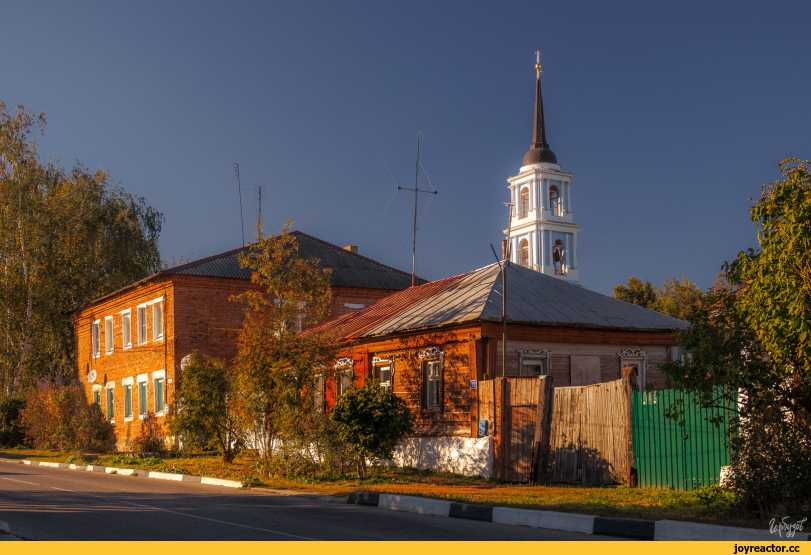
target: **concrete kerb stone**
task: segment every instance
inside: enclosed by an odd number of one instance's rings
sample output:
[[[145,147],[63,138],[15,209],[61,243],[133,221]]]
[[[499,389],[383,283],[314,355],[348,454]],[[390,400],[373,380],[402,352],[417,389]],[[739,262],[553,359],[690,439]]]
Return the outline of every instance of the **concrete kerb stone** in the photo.
[[[379,498],[379,507],[395,510],[422,514],[449,517],[451,501],[447,501],[425,498],[385,494],[381,494]]]
[[[169,473],[150,471],[139,469],[108,467],[97,465],[78,465],[63,463],[56,463],[37,461],[24,460],[20,461],[16,460],[0,459],[4,462],[20,463],[32,466],[42,466],[54,468],[62,468],[74,470],[97,472],[127,476],[144,476],[149,478],[198,483],[235,488],[244,488],[248,486],[245,482],[215,478]]]
[[[765,530],[757,530],[696,523],[667,520],[656,521],[655,535],[654,539],[658,541],[807,541],[811,540],[811,534],[798,532],[794,534],[791,538],[787,538],[785,532],[781,535]]]
[[[448,516],[451,518],[459,518],[482,521],[491,522],[493,519],[493,507],[481,505],[460,503],[452,502],[450,506]]]
[[[653,540],[655,536],[655,530],[656,522],[651,520],[637,519],[602,517],[594,517],[593,534],[606,536],[645,540]]]
[[[494,507],[492,514],[492,521],[496,523],[512,525],[535,527],[540,527],[541,515],[541,511],[533,510],[508,508],[504,507]]]

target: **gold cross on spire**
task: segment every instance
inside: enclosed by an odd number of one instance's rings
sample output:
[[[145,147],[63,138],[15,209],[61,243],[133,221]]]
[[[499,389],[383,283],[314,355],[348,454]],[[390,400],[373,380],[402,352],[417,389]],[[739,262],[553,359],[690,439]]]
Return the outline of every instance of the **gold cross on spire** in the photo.
[[[540,52],[536,50],[536,67],[535,65],[536,71],[536,78],[539,78],[541,72],[540,57]]]

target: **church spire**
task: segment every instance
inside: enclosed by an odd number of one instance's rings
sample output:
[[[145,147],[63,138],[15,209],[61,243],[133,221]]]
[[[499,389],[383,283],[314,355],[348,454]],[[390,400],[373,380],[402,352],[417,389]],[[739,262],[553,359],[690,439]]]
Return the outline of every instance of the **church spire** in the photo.
[[[555,155],[551,150],[546,140],[542,93],[540,76],[541,72],[541,66],[539,60],[540,52],[536,52],[536,83],[535,106],[533,136],[532,144],[530,149],[524,157],[523,166],[540,163],[550,163],[557,164],[557,160]]]

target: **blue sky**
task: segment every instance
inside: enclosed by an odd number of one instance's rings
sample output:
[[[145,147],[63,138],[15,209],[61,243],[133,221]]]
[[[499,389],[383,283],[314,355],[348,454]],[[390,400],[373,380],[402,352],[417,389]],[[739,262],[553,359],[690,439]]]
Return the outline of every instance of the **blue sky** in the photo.
[[[535,50],[541,50],[548,140],[563,169],[574,173],[572,198],[575,220],[581,227],[578,258],[582,284],[605,294],[634,274],[659,286],[666,277],[683,275],[704,288],[739,250],[756,246],[756,231],[747,210],[763,184],[779,179],[778,162],[787,157],[811,158],[810,37],[805,28],[811,9],[808,2],[531,2],[153,2],[5,2],[0,9],[5,28],[0,36],[0,98],[10,106],[23,103],[49,120],[44,137],[38,137],[43,157],[57,155],[66,166],[77,160],[92,168],[104,166],[125,189],[141,196],[167,216],[160,245],[163,258],[184,255],[200,258],[237,247],[242,242],[234,162],[241,168],[246,238],[251,238],[258,208],[253,187],[263,186],[265,231],[275,231],[290,217],[298,229],[339,245],[358,244],[360,253],[409,272],[413,198],[400,192],[381,216],[395,189],[381,156],[401,186],[413,186],[417,132],[422,133],[421,160],[438,194],[420,222],[417,272],[432,280],[491,264],[490,242],[498,247],[506,223],[507,177],[516,174],[531,141]],[[431,188],[420,171],[420,187]],[[420,212],[430,198],[420,198]]]

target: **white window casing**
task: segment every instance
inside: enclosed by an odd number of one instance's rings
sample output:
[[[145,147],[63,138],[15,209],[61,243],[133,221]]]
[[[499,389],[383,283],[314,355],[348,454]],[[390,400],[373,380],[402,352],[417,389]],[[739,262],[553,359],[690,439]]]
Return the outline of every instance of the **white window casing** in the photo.
[[[153,325],[152,332],[153,330],[152,339],[155,341],[159,341],[163,339],[163,302],[155,302],[152,306],[152,319]]]
[[[443,384],[444,362],[444,352],[435,347],[428,347],[419,354],[419,358],[422,362],[423,380],[424,378],[423,410],[434,411],[441,411],[443,406]]]
[[[551,369],[551,356],[548,350],[541,349],[535,350],[519,349],[517,351],[519,355],[519,376],[535,376],[550,375]]]
[[[337,395],[341,396],[352,387],[354,370],[354,360],[350,357],[340,359],[335,362],[334,367],[336,374],[336,381]]]
[[[139,345],[143,344],[147,342],[147,310],[146,305],[141,305],[137,307],[137,315],[136,319],[137,331],[138,343]]]
[[[100,356],[100,320],[94,320],[91,325],[91,355],[94,359]]]
[[[132,339],[131,316],[131,309],[126,310],[121,312],[122,320],[122,350],[130,349],[132,346]]]
[[[394,372],[394,358],[382,358],[374,357],[372,363],[374,371],[374,376],[380,383],[381,387],[391,390]]]
[[[114,351],[114,336],[113,325],[114,323],[113,316],[106,316],[105,319],[105,354],[112,354]]]
[[[644,391],[646,382],[646,365],[647,353],[643,350],[639,348],[627,348],[618,353],[620,360],[620,370],[622,375],[623,369],[628,366],[636,366],[638,371],[637,382],[638,391]]]

